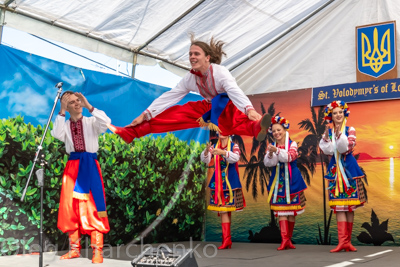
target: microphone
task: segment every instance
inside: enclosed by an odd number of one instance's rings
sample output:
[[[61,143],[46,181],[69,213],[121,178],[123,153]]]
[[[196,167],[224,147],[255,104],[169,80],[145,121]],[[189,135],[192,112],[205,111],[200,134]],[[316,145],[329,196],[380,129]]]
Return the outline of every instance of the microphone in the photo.
[[[63,86],[63,82],[60,82],[56,84],[55,87],[57,88],[61,88]]]
[[[61,94],[62,90],[63,82],[60,82],[56,84],[55,87],[58,88],[57,95],[56,99],[55,100],[56,103],[58,99],[61,99]]]

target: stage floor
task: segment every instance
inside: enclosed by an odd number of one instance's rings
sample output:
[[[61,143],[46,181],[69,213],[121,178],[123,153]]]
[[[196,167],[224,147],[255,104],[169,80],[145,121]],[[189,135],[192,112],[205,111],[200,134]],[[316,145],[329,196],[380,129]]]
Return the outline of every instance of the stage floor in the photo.
[[[215,266],[226,266],[235,267],[250,266],[254,267],[263,266],[294,266],[298,267],[303,266],[311,267],[315,266],[322,267],[363,266],[361,267],[392,266],[398,266],[400,259],[400,247],[391,247],[357,246],[358,252],[350,252],[330,253],[329,250],[335,246],[302,245],[296,245],[297,249],[293,250],[277,251],[278,244],[246,243],[233,243],[232,249],[222,250],[215,250],[221,243],[209,242],[183,242],[179,243],[167,243],[169,248],[186,249],[193,248],[198,267]],[[146,248],[139,244],[136,246],[123,246],[104,249],[105,260],[103,264],[98,266],[109,267],[132,266],[130,262]],[[52,267],[76,266],[85,267],[93,266],[91,262],[91,249],[87,250],[82,250],[82,257],[69,260],[59,260],[59,256],[65,252],[48,252],[44,253],[43,267],[47,266]],[[24,267],[39,266],[39,255],[16,255],[14,256],[0,256],[0,267]],[[151,246],[158,247],[157,243]]]

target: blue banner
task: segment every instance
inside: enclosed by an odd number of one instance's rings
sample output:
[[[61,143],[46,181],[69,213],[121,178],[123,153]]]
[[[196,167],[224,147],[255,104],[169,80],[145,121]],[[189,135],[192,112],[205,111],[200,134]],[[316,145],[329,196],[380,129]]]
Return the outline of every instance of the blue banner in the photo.
[[[321,87],[317,87],[312,89],[312,97],[311,106],[321,106],[326,105],[336,100],[341,100],[347,102],[347,103],[352,102],[375,101],[380,100],[396,99],[400,98],[400,79],[392,79],[388,80],[383,80],[353,83],[344,84]]]
[[[63,91],[70,90],[83,93],[90,103],[95,107],[104,111],[112,119],[112,123],[117,126],[124,126],[128,124],[149,106],[153,100],[170,89],[168,88],[144,82],[134,79],[83,69],[65,64],[8,47],[0,44],[0,118],[15,117],[19,115],[23,116],[26,123],[45,125],[52,108],[57,92],[55,85],[60,81],[64,83]],[[204,143],[209,139],[208,131],[198,128],[173,132],[177,137],[187,141],[191,139]],[[189,94],[177,104],[183,104],[189,101],[203,100],[201,96],[194,94]],[[60,103],[58,102],[55,112],[56,115],[60,108]],[[89,112],[84,108],[84,115],[89,116]]]

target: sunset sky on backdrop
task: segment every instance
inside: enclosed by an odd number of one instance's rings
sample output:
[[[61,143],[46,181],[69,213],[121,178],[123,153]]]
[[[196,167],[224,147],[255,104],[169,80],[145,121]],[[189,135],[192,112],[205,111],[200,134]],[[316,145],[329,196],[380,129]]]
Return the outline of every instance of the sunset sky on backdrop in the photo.
[[[380,101],[353,103],[348,103],[351,112],[347,124],[348,126],[352,126],[356,129],[357,143],[355,153],[366,153],[374,157],[400,157],[400,151],[399,143],[400,135],[400,120],[398,119],[400,114],[400,100],[387,100]],[[305,119],[312,119],[310,107],[311,99],[311,89],[304,89],[287,92],[281,92],[248,96],[258,112],[261,112],[261,101],[267,111],[271,103],[275,102],[275,110],[290,121],[290,133],[291,139],[297,142],[301,142],[303,138],[310,133],[299,129],[298,123]],[[245,138],[246,147],[249,154],[252,140],[251,138]]]

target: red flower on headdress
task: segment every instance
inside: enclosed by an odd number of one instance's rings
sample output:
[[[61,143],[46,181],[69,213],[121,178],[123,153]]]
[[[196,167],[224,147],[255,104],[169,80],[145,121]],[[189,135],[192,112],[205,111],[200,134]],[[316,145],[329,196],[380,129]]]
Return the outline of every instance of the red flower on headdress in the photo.
[[[336,101],[335,101],[331,103],[331,108],[333,109],[337,107],[339,107],[339,106]]]

